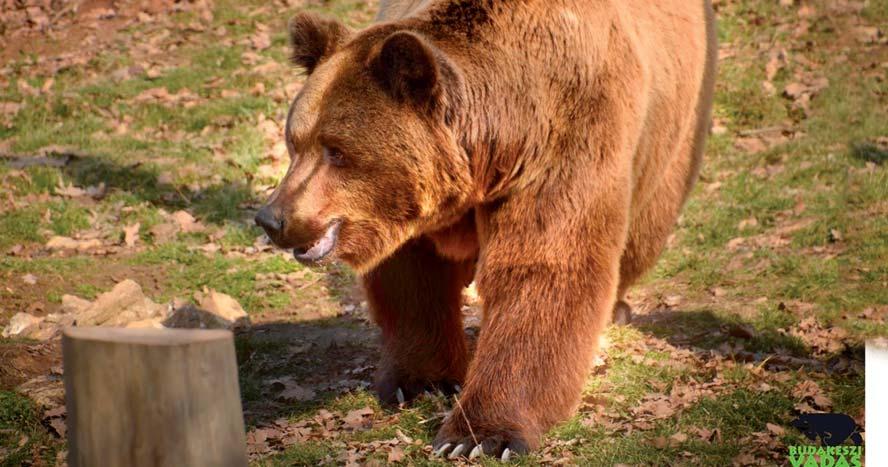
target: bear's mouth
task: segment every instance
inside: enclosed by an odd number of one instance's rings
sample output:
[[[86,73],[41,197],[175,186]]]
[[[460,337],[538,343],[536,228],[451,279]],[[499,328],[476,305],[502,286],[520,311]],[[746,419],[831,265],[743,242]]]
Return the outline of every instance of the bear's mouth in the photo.
[[[321,238],[308,248],[294,248],[293,252],[295,259],[304,264],[311,264],[319,262],[330,254],[335,248],[338,238],[339,232],[342,222],[339,218],[329,224]]]

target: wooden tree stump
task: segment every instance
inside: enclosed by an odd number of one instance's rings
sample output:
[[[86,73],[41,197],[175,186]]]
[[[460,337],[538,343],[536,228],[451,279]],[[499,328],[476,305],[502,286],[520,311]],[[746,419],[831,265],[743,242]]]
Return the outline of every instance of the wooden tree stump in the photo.
[[[131,329],[90,327],[69,327],[62,334],[69,445],[68,463],[72,467],[91,466],[243,466],[247,464],[244,426],[232,332],[220,330]]]

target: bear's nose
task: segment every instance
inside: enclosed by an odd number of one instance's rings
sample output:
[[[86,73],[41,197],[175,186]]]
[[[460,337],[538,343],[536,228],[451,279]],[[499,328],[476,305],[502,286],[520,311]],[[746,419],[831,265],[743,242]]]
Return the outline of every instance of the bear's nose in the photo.
[[[272,209],[268,206],[263,206],[258,212],[255,217],[255,221],[258,226],[262,227],[270,238],[275,239],[283,231],[283,221],[277,217]]]

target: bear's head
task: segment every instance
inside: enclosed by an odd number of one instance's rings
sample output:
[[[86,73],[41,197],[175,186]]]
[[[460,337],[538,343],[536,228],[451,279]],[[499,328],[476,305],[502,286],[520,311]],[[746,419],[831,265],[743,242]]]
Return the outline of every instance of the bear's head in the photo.
[[[465,212],[472,192],[468,157],[454,128],[454,112],[463,92],[461,75],[444,53],[419,34],[393,24],[381,24],[355,34],[339,22],[304,12],[291,20],[289,28],[293,62],[307,71],[307,80],[290,107],[284,136],[291,160],[288,170],[269,200],[256,216],[256,221],[279,247],[293,249],[297,260],[311,264],[334,256],[362,272],[373,267],[411,238],[447,226]]]

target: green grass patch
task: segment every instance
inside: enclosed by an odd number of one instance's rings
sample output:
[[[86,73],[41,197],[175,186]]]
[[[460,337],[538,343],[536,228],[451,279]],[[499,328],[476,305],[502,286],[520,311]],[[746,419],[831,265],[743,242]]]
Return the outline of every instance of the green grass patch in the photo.
[[[227,258],[219,256],[208,257],[201,252],[189,250],[186,244],[179,242],[171,242],[156,247],[133,257],[130,261],[134,264],[159,265],[167,266],[167,276],[161,296],[161,300],[169,300],[176,296],[189,296],[194,292],[205,288],[214,289],[235,297],[248,313],[269,309],[281,309],[290,303],[290,296],[284,292],[259,290],[256,286],[256,273],[290,273],[302,269],[298,263],[277,257],[261,262]]]
[[[0,391],[0,453],[4,453],[0,461],[0,465],[7,466],[26,465],[38,459],[45,464],[54,464],[59,445],[40,423],[41,416],[35,404],[27,397],[11,391]]]
[[[31,208],[26,208],[4,213],[0,218],[0,247],[5,248],[19,243],[32,242],[41,242],[44,238],[39,232],[41,220],[41,213]]]

